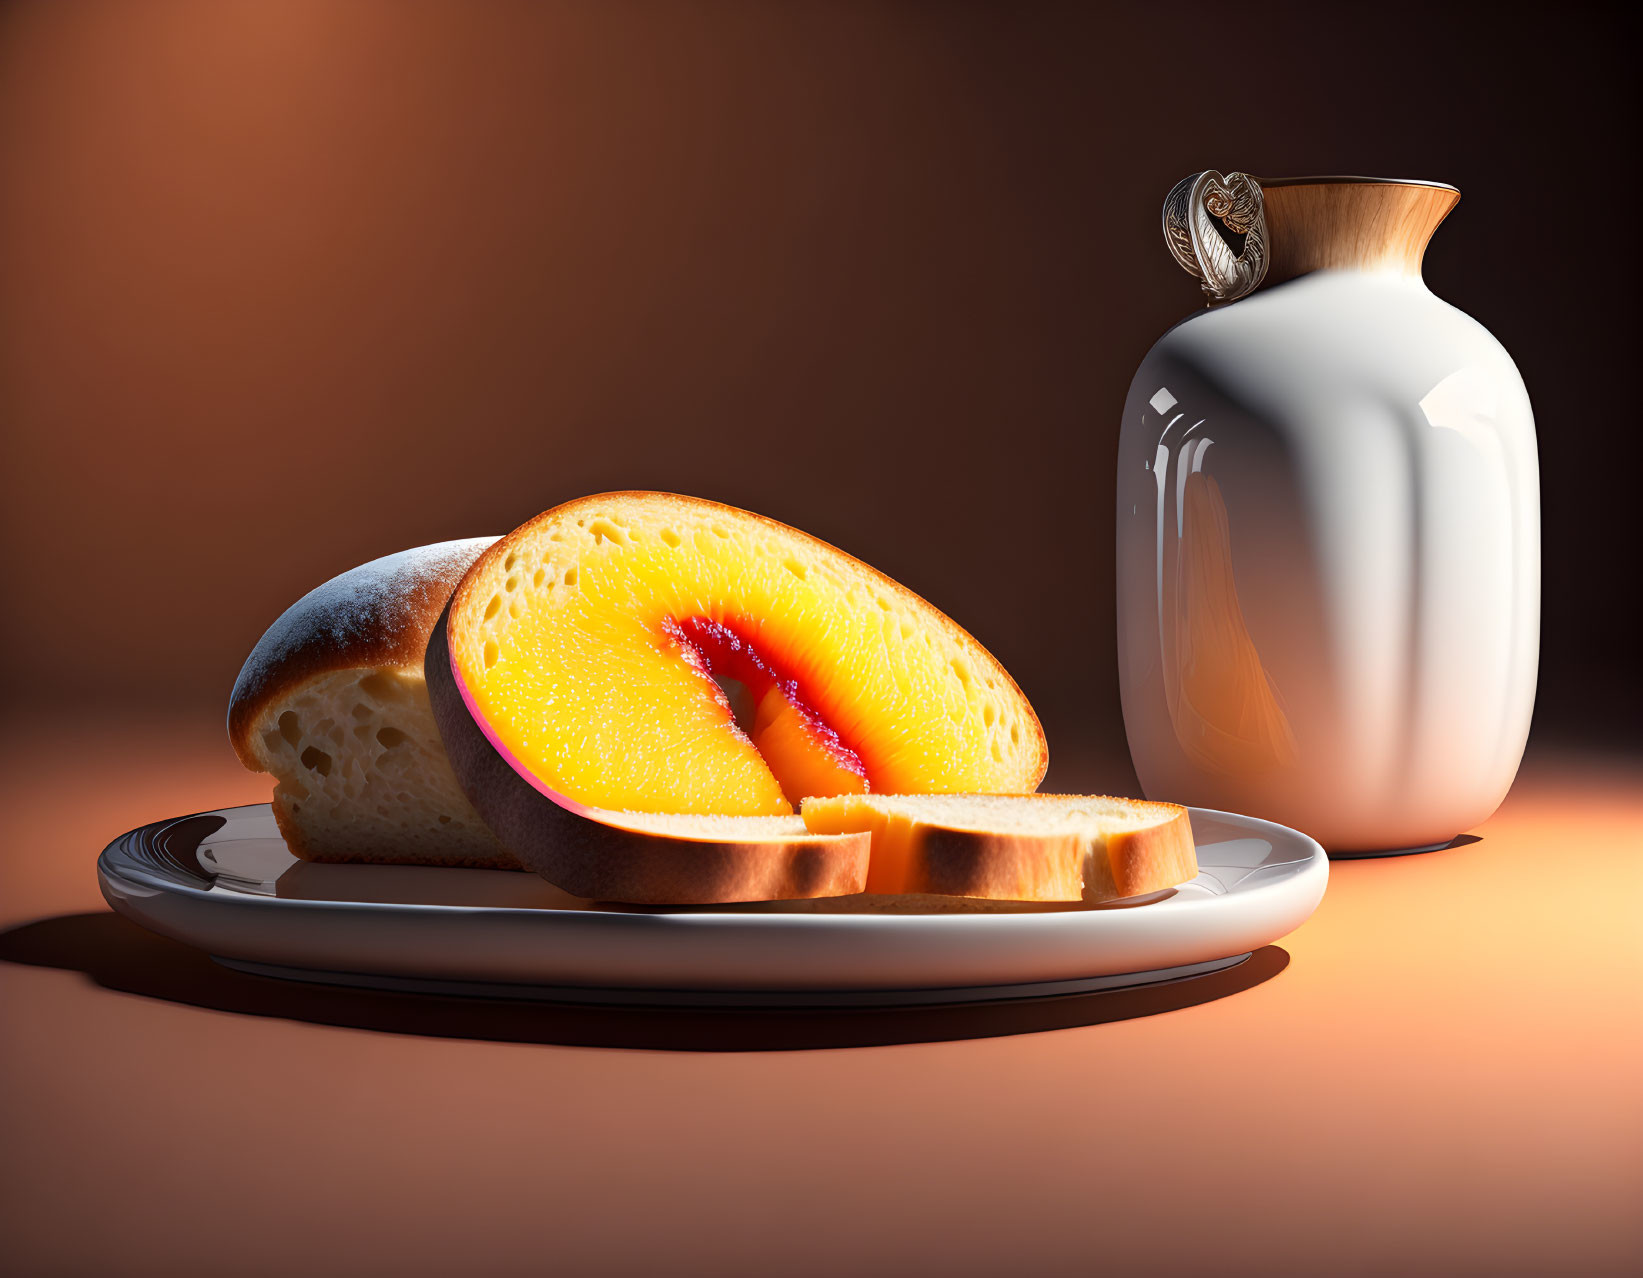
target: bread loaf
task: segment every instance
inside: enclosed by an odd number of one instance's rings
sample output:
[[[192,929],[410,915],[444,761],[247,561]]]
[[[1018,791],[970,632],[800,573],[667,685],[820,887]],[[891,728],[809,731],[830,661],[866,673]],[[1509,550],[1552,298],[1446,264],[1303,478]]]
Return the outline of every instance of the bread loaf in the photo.
[[[228,728],[233,747],[247,768],[274,775],[273,813],[290,850],[306,860],[521,868],[480,820],[457,784],[435,726],[423,677],[423,659],[430,631],[466,570],[496,538],[479,538],[425,546],[377,559],[334,578],[304,596],[274,623],[255,646],[239,674],[230,701]]]

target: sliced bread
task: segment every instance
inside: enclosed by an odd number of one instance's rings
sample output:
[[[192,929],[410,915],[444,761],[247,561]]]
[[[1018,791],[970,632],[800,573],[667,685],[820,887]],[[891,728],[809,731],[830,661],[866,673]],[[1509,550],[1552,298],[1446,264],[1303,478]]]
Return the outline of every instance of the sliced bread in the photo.
[[[798,816],[728,816],[643,813],[579,808],[553,840],[527,840],[516,849],[523,863],[563,890],[588,899],[639,904],[691,905],[854,896],[865,890],[871,841],[867,833],[814,834]]]
[[[805,798],[801,809],[805,827],[817,834],[869,832],[873,842],[865,892],[878,896],[917,894],[1009,901],[1096,903],[1147,894],[1185,882],[1198,873],[1188,813],[1178,805],[1100,796],[1052,795],[866,795]]]

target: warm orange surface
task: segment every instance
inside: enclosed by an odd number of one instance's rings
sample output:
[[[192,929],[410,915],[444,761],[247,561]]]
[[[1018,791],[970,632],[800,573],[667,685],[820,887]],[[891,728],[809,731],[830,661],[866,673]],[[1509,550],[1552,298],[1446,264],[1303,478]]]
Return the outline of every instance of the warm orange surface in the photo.
[[[110,834],[150,819],[263,796],[268,782],[238,768],[212,715],[175,726],[101,723],[7,731],[0,756],[0,1172],[0,1271],[122,1274],[797,1273],[1607,1274],[1625,1271],[1643,1246],[1637,1204],[1643,1192],[1643,816],[1637,766],[1534,749],[1519,787],[1474,844],[1419,858],[1337,864],[1321,912],[1245,978],[1199,993],[1077,999],[1011,1012],[764,1017],[602,1012],[464,1004],[306,988],[234,975],[107,915],[93,884],[91,859]],[[1122,762],[1093,760],[1049,778],[1058,788],[1105,789]],[[965,1041],[919,1041],[1036,1025],[1062,1029]],[[654,1051],[670,1043],[693,1048],[798,1046],[815,1050]]]
[[[1009,676],[979,644],[924,600],[823,542],[767,519],[719,504],[657,493],[599,494],[556,508],[503,538],[478,561],[451,601],[450,647],[475,704],[508,750],[547,786],[591,807],[764,816],[789,813],[806,794],[858,791],[861,769],[875,791],[1031,791],[1043,773],[1043,739],[1037,719]],[[772,752],[766,759],[740,728],[711,674],[744,681],[756,702],[780,688],[788,701],[786,715],[761,704],[759,721]]]

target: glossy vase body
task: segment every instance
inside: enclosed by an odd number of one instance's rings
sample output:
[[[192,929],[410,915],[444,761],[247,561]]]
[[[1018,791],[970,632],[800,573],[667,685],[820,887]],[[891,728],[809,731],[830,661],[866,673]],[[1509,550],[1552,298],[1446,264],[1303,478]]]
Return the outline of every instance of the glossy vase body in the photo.
[[[1531,405],[1512,359],[1481,325],[1429,292],[1417,271],[1428,228],[1413,253],[1340,265],[1300,270],[1237,301],[1198,313],[1170,330],[1144,358],[1126,401],[1118,465],[1117,572],[1120,675],[1125,723],[1134,764],[1147,796],[1242,812],[1301,828],[1334,852],[1401,850],[1442,844],[1491,815],[1511,785],[1527,738],[1537,670],[1539,614],[1538,468]],[[1275,266],[1282,260],[1283,218],[1270,219]]]

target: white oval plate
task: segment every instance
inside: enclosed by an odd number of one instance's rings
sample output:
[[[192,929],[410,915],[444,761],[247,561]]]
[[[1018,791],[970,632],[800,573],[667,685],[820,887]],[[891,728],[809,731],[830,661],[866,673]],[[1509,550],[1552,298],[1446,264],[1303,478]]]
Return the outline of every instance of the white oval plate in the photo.
[[[304,980],[440,993],[604,1003],[805,1006],[951,1003],[1072,993],[1194,976],[1232,965],[1299,926],[1322,900],[1328,862],[1317,842],[1285,826],[1222,812],[1190,808],[1201,873],[1171,893],[1094,909],[1040,913],[899,915],[799,914],[589,906],[531,875],[502,871],[307,863],[289,854],[267,805],[251,805],[155,823],[119,837],[98,858],[100,886],[109,905],[146,928],[205,950],[230,967]]]

